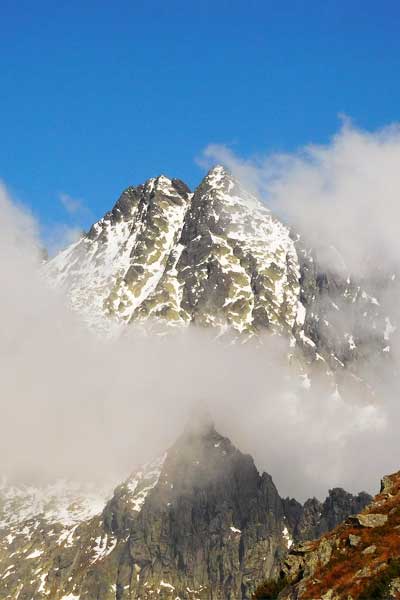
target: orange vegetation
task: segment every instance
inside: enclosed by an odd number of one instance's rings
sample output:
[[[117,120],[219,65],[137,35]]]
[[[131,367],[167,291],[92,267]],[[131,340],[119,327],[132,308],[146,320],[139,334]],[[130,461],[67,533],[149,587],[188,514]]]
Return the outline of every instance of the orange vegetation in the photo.
[[[305,592],[302,593],[301,598],[319,598],[330,589],[334,589],[341,597],[346,598],[350,595],[354,598],[358,597],[388,564],[389,560],[400,558],[400,472],[389,477],[390,485],[375,497],[374,501],[361,514],[384,514],[388,515],[388,521],[382,526],[371,528],[359,526],[350,520],[341,525],[323,537],[335,545],[330,561],[314,573],[313,577],[309,579]],[[351,546],[349,538],[351,534],[361,539],[356,546]]]

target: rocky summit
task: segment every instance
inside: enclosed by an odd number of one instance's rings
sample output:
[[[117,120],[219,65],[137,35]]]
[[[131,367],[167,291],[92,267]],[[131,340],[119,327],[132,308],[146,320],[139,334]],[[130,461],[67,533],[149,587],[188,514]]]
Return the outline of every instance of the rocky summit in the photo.
[[[288,229],[281,223],[253,196],[247,192],[222,167],[218,166],[209,172],[193,195],[182,181],[161,176],[135,188],[127,188],[111,212],[93,226],[87,235],[56,257],[50,264],[51,275],[69,289],[73,305],[86,312],[88,318],[97,320],[107,315],[119,323],[147,319],[160,320],[168,324],[185,324],[192,323],[224,327],[229,326],[238,331],[250,333],[266,326],[279,330],[285,328],[291,331],[302,324],[304,309],[299,305],[300,277],[298,257]]]
[[[251,457],[240,452],[229,440],[218,433],[210,423],[200,427],[190,426],[163,456],[134,473],[111,493],[60,482],[44,489],[8,486],[4,481],[0,491],[0,595],[3,600],[143,600],[154,598],[177,600],[214,599],[227,600],[250,599],[258,581],[278,574],[278,566],[293,544],[321,533],[364,506],[371,499],[365,494],[354,497],[341,490],[333,490],[323,505],[314,499],[302,505],[294,500],[282,499],[268,473],[259,474]]]
[[[115,331],[130,323],[146,324],[146,328],[161,329],[192,324],[216,329],[218,334],[225,333],[249,337],[268,331],[285,335],[294,353],[296,347],[307,363],[318,362],[331,372],[345,370],[357,372],[356,365],[373,354],[375,364],[390,358],[390,338],[396,326],[381,307],[378,295],[395,281],[395,274],[380,274],[379,282],[354,281],[346,271],[341,258],[331,249],[330,269],[320,267],[319,258],[300,236],[274,216],[269,209],[221,166],[216,166],[207,174],[193,194],[181,180],[161,176],[125,190],[113,208],[76,242],[48,262],[44,268],[49,281],[67,291],[72,305],[93,327]]]

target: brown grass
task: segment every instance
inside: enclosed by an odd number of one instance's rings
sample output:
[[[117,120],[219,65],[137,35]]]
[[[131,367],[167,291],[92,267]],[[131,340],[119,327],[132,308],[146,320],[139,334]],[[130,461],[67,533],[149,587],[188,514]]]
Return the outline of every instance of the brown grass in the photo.
[[[349,594],[356,599],[370,584],[377,574],[364,578],[355,578],[356,573],[366,567],[376,572],[391,560],[400,558],[400,473],[392,476],[395,484],[390,497],[386,494],[379,494],[374,501],[364,512],[369,513],[379,513],[388,515],[388,521],[383,527],[371,528],[364,528],[345,523],[331,533],[324,536],[328,540],[334,537],[339,538],[338,547],[333,551],[331,559],[328,564],[318,570],[310,580],[302,597],[307,598],[317,598],[333,588],[345,599]],[[358,535],[361,539],[357,547],[350,547],[348,539],[350,534]],[[363,555],[361,551],[372,545],[376,545],[376,553]]]

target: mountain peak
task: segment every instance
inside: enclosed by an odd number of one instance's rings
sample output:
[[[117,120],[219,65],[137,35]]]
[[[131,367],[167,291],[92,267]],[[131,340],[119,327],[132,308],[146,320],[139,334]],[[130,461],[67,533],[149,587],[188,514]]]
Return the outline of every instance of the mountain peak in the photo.
[[[232,175],[223,165],[217,164],[210,169],[207,174],[204,180],[210,186],[214,188],[226,187],[227,183],[230,183],[232,187],[235,183],[235,179]]]
[[[186,195],[191,193],[190,189],[182,180],[175,178],[170,178],[163,174],[161,174],[156,177],[151,178],[147,180],[143,185],[144,190],[151,192],[157,191],[171,193],[186,194]]]
[[[221,164],[212,168],[192,195],[184,182],[162,175],[148,180],[145,184],[125,190],[112,210],[96,223],[85,237],[47,263],[47,270],[51,279],[68,290],[74,308],[81,310],[88,323],[105,330],[133,321],[151,321],[152,326],[163,328],[168,325],[183,326],[195,322],[199,325],[219,327],[224,330],[253,334],[264,328],[292,332],[296,325],[299,297],[299,260],[288,229],[271,215],[257,198],[246,192]]]
[[[228,171],[224,165],[220,164],[216,164],[210,168],[207,174],[207,176],[231,176],[230,172]]]
[[[215,428],[213,420],[209,411],[203,408],[198,407],[193,409],[188,421],[184,430],[184,435],[188,435],[196,437],[204,437],[210,434],[215,432]]]
[[[276,572],[279,561],[291,546],[304,514],[303,507],[294,501],[288,502],[281,499],[271,477],[266,474],[260,476],[251,456],[243,453],[216,431],[207,414],[203,411],[191,420],[189,428],[164,455],[139,469],[116,488],[110,499],[98,502],[96,497],[78,498],[74,489],[66,490],[65,485],[53,492],[28,489],[19,495],[15,490],[0,489],[0,570],[4,575],[0,580],[0,598],[84,598],[88,600],[178,598],[187,600],[219,598],[247,600],[252,597],[256,582]],[[307,523],[311,528],[319,513],[308,511]]]

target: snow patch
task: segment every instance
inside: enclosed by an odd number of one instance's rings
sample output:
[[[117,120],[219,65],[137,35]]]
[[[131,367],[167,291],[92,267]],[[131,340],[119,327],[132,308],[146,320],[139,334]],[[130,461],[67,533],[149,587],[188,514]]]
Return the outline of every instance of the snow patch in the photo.
[[[41,550],[35,550],[29,554],[26,558],[29,559],[37,558],[41,556],[43,553],[43,551]]]
[[[396,330],[397,329],[396,326],[392,325],[392,324],[389,317],[387,316],[385,319],[385,325],[384,338],[387,342],[391,337],[391,336]]]
[[[293,540],[290,536],[289,533],[288,528],[285,526],[282,532],[282,534],[286,542],[287,548],[290,549],[293,544]]]
[[[162,457],[145,465],[142,469],[133,474],[129,480],[125,483],[129,496],[129,501],[133,510],[137,512],[140,512],[148,494],[158,483],[167,454],[166,452]]]
[[[230,529],[232,532],[241,534],[242,533],[240,529],[233,527],[235,526],[230,526]]]

